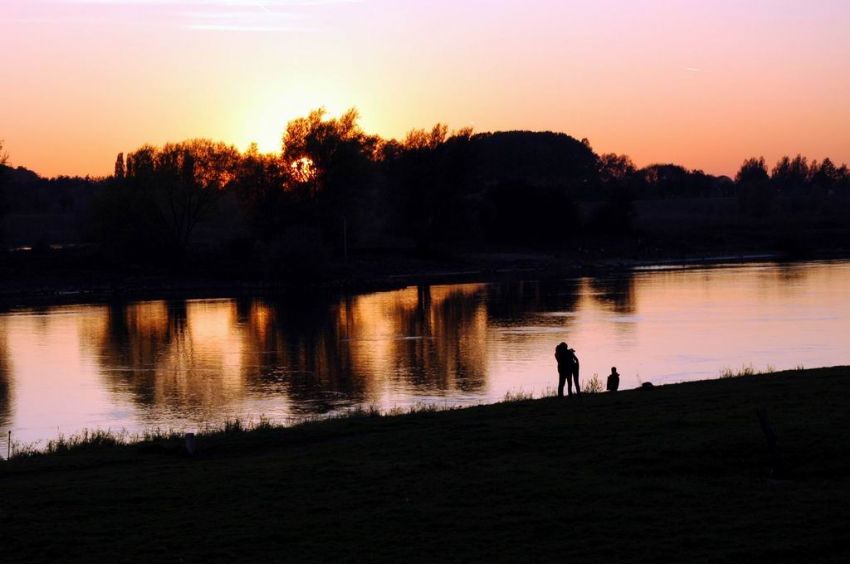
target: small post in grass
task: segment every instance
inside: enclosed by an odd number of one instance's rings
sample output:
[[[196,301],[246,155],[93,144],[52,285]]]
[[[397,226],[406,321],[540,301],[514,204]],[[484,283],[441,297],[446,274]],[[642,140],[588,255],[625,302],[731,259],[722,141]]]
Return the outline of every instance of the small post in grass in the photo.
[[[195,433],[185,433],[185,445],[188,456],[193,456],[196,451],[196,442]]]
[[[758,408],[757,413],[763,433],[764,433],[771,459],[771,465],[770,478],[775,479],[781,479],[785,477],[785,471],[779,454],[776,437],[773,429],[767,417],[765,410]]]

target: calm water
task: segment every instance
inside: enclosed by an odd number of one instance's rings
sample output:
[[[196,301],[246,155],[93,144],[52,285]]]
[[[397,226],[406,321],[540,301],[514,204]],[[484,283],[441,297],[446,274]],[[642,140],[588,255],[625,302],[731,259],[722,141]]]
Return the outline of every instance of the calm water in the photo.
[[[562,339],[578,350],[584,380],[596,373],[604,380],[613,364],[620,370],[622,388],[636,387],[642,381],[665,383],[717,377],[722,369],[752,364],[758,369],[850,364],[847,336],[850,330],[850,262],[780,265],[763,264],[701,269],[649,269],[624,276],[543,282],[425,286],[316,302],[278,303],[262,300],[164,301],[22,309],[0,315],[0,441],[11,428],[15,440],[31,442],[92,428],[135,431],[151,427],[192,429],[238,417],[256,420],[261,414],[280,422],[364,404],[386,409],[423,403],[468,404],[499,401],[509,392],[550,393],[557,381],[552,351]]]

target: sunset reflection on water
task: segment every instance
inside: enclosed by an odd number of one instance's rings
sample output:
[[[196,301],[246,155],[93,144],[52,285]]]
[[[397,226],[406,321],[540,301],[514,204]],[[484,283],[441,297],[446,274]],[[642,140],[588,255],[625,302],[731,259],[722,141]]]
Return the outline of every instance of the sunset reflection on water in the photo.
[[[121,303],[24,309],[0,315],[0,432],[11,430],[18,441],[36,441],[89,428],[140,430],[150,427],[192,429],[238,417],[256,421],[262,414],[281,423],[367,404],[386,409],[420,404],[454,405],[500,401],[508,392],[549,393],[556,384],[553,349],[562,339],[578,350],[584,381],[596,373],[603,379],[616,364],[626,389],[648,380],[656,384],[717,377],[722,369],[752,364],[758,369],[848,364],[844,337],[850,329],[850,263],[812,263],[792,266],[747,265],[724,268],[662,270],[558,281],[422,286],[345,298],[288,300],[238,299]]]

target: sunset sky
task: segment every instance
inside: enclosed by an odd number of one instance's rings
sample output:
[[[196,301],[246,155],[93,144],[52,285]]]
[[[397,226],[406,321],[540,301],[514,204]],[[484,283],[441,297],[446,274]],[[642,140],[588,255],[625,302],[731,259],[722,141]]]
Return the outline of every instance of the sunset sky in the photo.
[[[771,162],[785,153],[850,162],[850,0],[556,0],[0,0],[0,133],[13,165],[24,165],[42,174],[109,174],[117,153],[143,145],[203,136],[234,143],[242,149],[255,140],[263,150],[277,151],[285,122],[322,105],[334,114],[356,105],[365,129],[389,138],[442,120],[453,127],[473,126],[476,131],[519,129],[562,131],[590,141],[596,151],[626,153],[640,165],[669,161],[719,174],[733,174],[745,157],[762,154]]]

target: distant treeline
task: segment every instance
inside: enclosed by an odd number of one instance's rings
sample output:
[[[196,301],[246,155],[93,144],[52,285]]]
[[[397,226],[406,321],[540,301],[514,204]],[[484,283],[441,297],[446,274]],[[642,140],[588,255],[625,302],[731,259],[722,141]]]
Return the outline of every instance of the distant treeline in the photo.
[[[261,154],[255,146],[243,153],[226,144],[200,139],[154,147],[148,145],[116,158],[114,175],[106,178],[41,178],[26,169],[2,167],[3,190],[0,211],[7,216],[45,213],[73,215],[81,240],[97,244],[110,256],[126,260],[180,261],[191,248],[258,258],[270,264],[299,264],[358,248],[410,248],[426,254],[455,244],[504,245],[556,248],[580,237],[622,237],[634,231],[637,200],[737,198],[738,213],[752,218],[845,205],[850,198],[850,173],[845,165],[785,157],[770,170],[762,157],[745,160],[734,180],[671,164],[657,164],[638,169],[626,155],[594,153],[588,141],[557,133],[509,132],[475,134],[467,129],[452,132],[444,125],[412,131],[402,140],[387,140],[363,132],[354,109],[339,118],[329,118],[320,109],[287,124],[280,154]]]

